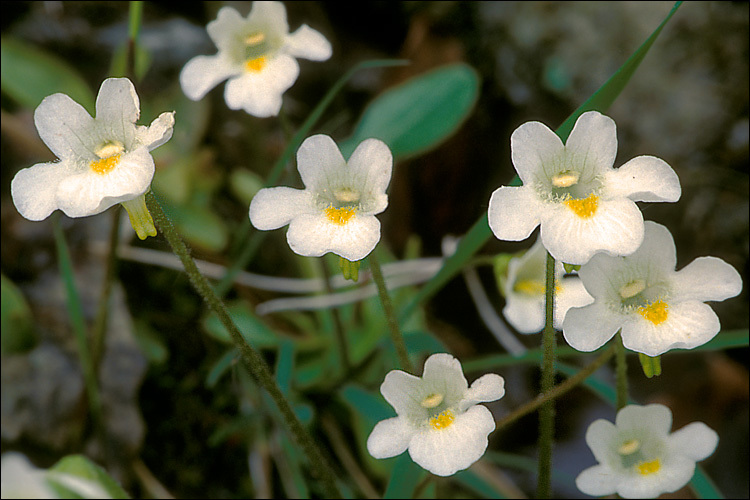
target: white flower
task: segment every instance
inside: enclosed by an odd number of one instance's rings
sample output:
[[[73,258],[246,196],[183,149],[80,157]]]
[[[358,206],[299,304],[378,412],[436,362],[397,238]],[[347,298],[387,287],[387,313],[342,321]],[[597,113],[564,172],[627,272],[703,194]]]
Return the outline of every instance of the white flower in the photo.
[[[539,238],[536,242],[523,256],[512,258],[508,264],[508,275],[503,284],[503,291],[506,301],[503,313],[506,319],[518,332],[531,334],[543,330],[545,322],[545,295],[546,251]],[[581,307],[593,302],[593,298],[586,291],[578,276],[566,276],[562,262],[558,260],[555,265],[554,327],[559,329],[568,310],[572,307]]]
[[[595,299],[594,303],[581,308],[570,308],[563,323],[563,332],[566,342],[579,351],[592,351],[603,345],[621,328],[624,347],[654,357],[674,348],[690,349],[708,342],[719,332],[720,324],[717,315],[704,301],[721,301],[739,294],[742,288],[742,280],[738,272],[723,260],[713,257],[700,257],[677,273],[675,241],[666,227],[650,221],[646,221],[644,242],[636,252],[626,257],[613,257],[598,253],[578,271],[587,290]]]
[[[594,253],[602,251],[616,255],[626,255],[635,251],[643,240],[643,217],[635,201],[677,201],[681,193],[679,179],[671,167],[662,160],[651,156],[638,156],[617,169],[613,169],[617,146],[616,129],[613,119],[591,110],[579,117],[565,145],[555,133],[540,122],[527,122],[514,131],[511,138],[512,162],[523,183],[523,187],[500,187],[491,196],[488,214],[490,226],[497,239],[518,241],[527,238],[537,226],[541,224],[541,238],[544,245],[555,259],[572,264],[584,264]]]
[[[199,100],[210,90],[224,80],[229,79],[225,91],[225,99],[229,109],[244,109],[247,113],[260,117],[275,116],[280,112],[282,95],[295,81],[299,73],[299,65],[294,57],[320,61],[330,59],[332,52],[331,45],[319,32],[305,25],[290,35],[285,6],[279,2],[255,1],[247,18],[243,18],[236,10],[230,7],[223,7],[219,10],[217,19],[207,25],[207,32],[219,50],[214,56],[199,56],[191,59],[181,71],[180,82],[184,92],[191,100]]]
[[[249,216],[254,227],[263,230],[277,229],[289,223],[287,239],[292,251],[303,256],[320,256],[328,252],[332,252],[350,261],[360,261],[372,251],[380,238],[380,223],[374,215],[383,212],[389,203],[385,191],[390,181],[393,161],[391,152],[385,143],[376,139],[368,139],[359,144],[347,163],[333,140],[325,135],[316,135],[308,138],[302,143],[297,153],[298,170],[306,189],[302,190],[285,187],[266,188],[259,191],[250,203]]]
[[[467,468],[483,455],[488,445],[488,436],[496,427],[491,413],[486,407],[477,403],[497,400],[504,396],[504,379],[497,374],[486,374],[475,381],[469,389],[459,361],[449,354],[440,353],[431,355],[425,363],[422,379],[398,370],[388,372],[380,389],[384,397],[394,408],[398,416],[379,422],[374,428],[367,441],[368,452],[375,458],[388,458],[401,454],[407,449],[413,461],[433,474],[447,476]]]
[[[693,476],[696,462],[705,459],[713,453],[718,443],[718,434],[701,422],[694,422],[671,434],[672,414],[668,408],[658,403],[644,406],[627,405],[618,412],[615,424],[603,419],[596,420],[588,427],[585,440],[599,463],[583,471],[576,479],[576,485],[583,493],[594,496],[604,496],[616,493],[624,498],[654,498],[664,493],[674,492],[689,482]]]
[[[66,95],[59,93],[46,97],[35,110],[34,119],[40,137],[58,158],[58,162],[36,164],[17,173],[11,184],[11,192],[14,204],[23,217],[36,221],[46,219],[54,210],[59,209],[72,218],[98,214],[120,202],[127,210],[140,239],[157,234],[146,206],[144,195],[148,191],[155,171],[154,162],[149,152],[171,139],[174,123],[174,112],[163,113],[148,127],[134,125],[140,116],[139,99],[132,84],[127,78],[109,78],[102,83],[96,102],[96,118],[92,118],[84,108]]]
[[[2,471],[2,482],[0,487],[3,499],[14,498],[63,498],[52,487],[50,483],[59,485],[78,496],[75,498],[113,498],[110,494],[96,482],[72,474],[51,470],[39,469],[32,464],[25,455],[17,452],[7,452],[2,455],[0,467]]]

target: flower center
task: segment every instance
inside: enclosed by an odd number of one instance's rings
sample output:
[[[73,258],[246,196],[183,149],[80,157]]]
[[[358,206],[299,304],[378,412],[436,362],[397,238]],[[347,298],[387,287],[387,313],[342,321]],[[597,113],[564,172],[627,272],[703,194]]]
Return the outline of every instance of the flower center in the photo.
[[[572,198],[566,199],[563,203],[579,217],[582,218],[589,218],[593,216],[597,209],[598,205],[598,197],[592,193],[588,197],[581,199],[576,199]]]
[[[619,290],[620,296],[624,299],[628,299],[633,297],[639,294],[645,290],[646,286],[645,281],[641,279],[637,279],[630,282],[625,285]]]
[[[578,181],[580,177],[580,172],[567,170],[562,172],[561,172],[552,177],[552,183],[554,187],[561,188],[567,188],[575,185]]]
[[[663,323],[668,318],[668,304],[660,300],[658,300],[645,306],[639,307],[637,311],[647,320],[656,325]]]
[[[660,459],[656,459],[649,462],[642,462],[637,465],[637,469],[640,474],[646,476],[644,475],[649,475],[658,472],[661,468]]]
[[[442,430],[448,427],[452,424],[454,420],[454,416],[450,410],[446,410],[441,413],[437,415],[430,418],[429,423],[432,428],[436,430]]]
[[[96,173],[101,175],[109,173],[119,162],[121,155],[125,148],[121,142],[117,141],[104,143],[95,153],[100,159],[91,161],[89,165],[90,169]]]
[[[444,395],[439,393],[432,393],[425,397],[420,404],[423,407],[429,409],[434,408],[440,404],[444,400]]]
[[[339,208],[336,208],[331,205],[325,209],[325,213],[327,218],[332,222],[336,224],[343,225],[347,224],[352,217],[354,216],[356,209],[354,206],[347,206]]]
[[[243,40],[245,44],[245,67],[248,72],[259,72],[267,65],[267,58],[266,56],[269,51],[269,46],[266,34],[262,32],[256,32],[250,34]]]

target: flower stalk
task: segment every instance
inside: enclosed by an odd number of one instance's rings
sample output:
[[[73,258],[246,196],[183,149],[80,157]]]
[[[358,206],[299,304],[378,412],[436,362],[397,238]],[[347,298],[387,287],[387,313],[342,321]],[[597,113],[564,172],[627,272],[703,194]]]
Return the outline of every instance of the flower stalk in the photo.
[[[146,203],[158,228],[167,240],[175,253],[181,260],[192,285],[219,319],[229,333],[241,356],[242,361],[246,368],[269,394],[276,404],[288,429],[297,443],[307,456],[314,476],[322,482],[327,498],[341,498],[331,467],[310,435],[301,424],[276,382],[269,367],[259,352],[247,343],[231,318],[224,304],[216,295],[206,279],[199,271],[181,238],[151,191],[146,194]]]
[[[541,392],[545,396],[553,389],[555,370],[556,338],[553,324],[554,314],[555,260],[548,251],[546,265],[545,304],[545,327],[543,333],[543,350]],[[555,411],[553,399],[549,399],[540,406],[539,424],[538,457],[539,455],[538,469],[537,498],[550,498],[551,492],[552,447],[554,436],[554,417]]]
[[[626,406],[628,401],[628,390],[627,369],[626,354],[621,335],[618,333],[614,342],[616,355],[616,381],[617,409],[618,411]]]

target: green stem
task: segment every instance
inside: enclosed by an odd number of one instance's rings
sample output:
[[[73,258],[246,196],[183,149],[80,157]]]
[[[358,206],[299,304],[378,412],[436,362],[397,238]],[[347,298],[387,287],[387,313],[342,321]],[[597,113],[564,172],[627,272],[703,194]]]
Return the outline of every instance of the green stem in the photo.
[[[132,80],[135,78],[135,67],[136,47],[142,19],[143,1],[131,1],[129,4],[129,34],[126,51],[126,65],[125,72],[126,76]]]
[[[553,323],[554,315],[555,259],[547,252],[546,271],[545,304],[545,327],[543,333],[543,355],[542,366],[541,393],[544,397],[548,396],[554,385],[555,367],[556,335]],[[550,498],[551,487],[552,450],[554,435],[554,417],[555,411],[553,399],[549,399],[541,405],[539,418],[538,461],[538,473],[537,498]]]
[[[411,364],[405,344],[391,300],[387,290],[380,265],[373,252],[368,256],[373,279],[377,286],[379,297],[385,313],[392,340],[395,347],[401,368],[409,373],[413,373],[413,368]]]
[[[626,354],[621,335],[621,332],[618,332],[614,343],[616,352],[616,381],[617,409],[618,411],[628,404],[628,386],[627,371]]]
[[[338,307],[330,308],[330,312],[333,320],[333,324],[341,360],[344,370],[345,377],[349,376],[351,369],[351,363],[348,352],[349,352],[348,345],[344,328]],[[330,283],[330,270],[327,262],[324,256],[319,259],[326,291],[330,295],[335,293]]]
[[[581,383],[609,360],[615,353],[615,347],[613,346],[604,352],[592,362],[583,368],[576,374],[555,387],[551,390],[530,401],[496,422],[496,428],[499,429],[512,423],[522,417],[533,412],[543,404],[560,397]]]
[[[260,353],[248,344],[231,318],[224,303],[217,296],[206,279],[199,271],[187,248],[169,219],[150,190],[146,196],[147,205],[158,228],[182,262],[191,283],[230,334],[246,368],[274,400],[292,436],[307,456],[314,476],[322,482],[327,498],[341,498],[332,469],[312,438],[302,425],[276,382],[271,370]]]
[[[103,354],[105,333],[107,328],[111,291],[117,265],[117,253],[116,251],[119,239],[119,227],[120,205],[118,204],[110,210],[111,222],[108,251],[103,284],[99,300],[98,308],[92,332],[92,336],[91,349],[93,362],[95,373]]]
[[[94,420],[95,428],[99,428],[102,424],[101,402],[95,373],[89,348],[85,322],[80,297],[76,288],[71,257],[60,222],[59,214],[55,214],[53,226],[59,266],[65,287],[67,299],[67,306],[76,340],[78,353],[81,364],[90,409]]]

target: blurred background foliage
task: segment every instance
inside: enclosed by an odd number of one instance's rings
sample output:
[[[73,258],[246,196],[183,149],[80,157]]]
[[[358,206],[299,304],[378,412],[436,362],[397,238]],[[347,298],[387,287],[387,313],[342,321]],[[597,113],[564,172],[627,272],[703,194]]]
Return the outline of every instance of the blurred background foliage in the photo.
[[[176,80],[182,66],[195,55],[216,53],[204,27],[225,3],[155,2],[144,5],[136,79],[143,125],[166,110],[177,110],[174,138],[154,152],[157,168],[153,189],[199,259],[227,267],[239,256],[249,230],[247,207],[294,133],[327,91],[352,66],[367,59],[409,59],[409,66],[357,70],[312,130],[331,135],[348,152],[375,127],[402,125],[403,120],[373,125],[366,110],[378,95],[447,64],[462,63],[456,91],[474,111],[438,148],[409,150],[414,138],[399,147],[378,256],[384,261],[441,256],[444,236],[464,234],[486,209],[491,191],[513,178],[508,137],[520,123],[536,119],[554,128],[609,77],[654,29],[673,5],[669,2],[288,2],[291,31],[304,23],[322,32],[333,43],[333,57],[324,63],[301,62],[300,78],[284,97],[284,119],[259,119],[225,107],[222,83],[198,103],[185,99]],[[204,308],[185,277],[162,260],[170,250],[160,237],[139,242],[125,222],[107,332],[98,370],[107,427],[103,438],[86,420],[85,393],[57,266],[50,221],[29,222],[16,213],[9,196],[10,180],[20,168],[54,159],[33,128],[33,111],[42,96],[64,91],[91,111],[98,85],[121,67],[128,22],[127,2],[2,2],[2,15],[2,448],[26,452],[39,466],[49,467],[63,455],[83,451],[107,468],[133,496],[224,497],[317,495],[303,479],[306,465],[286,434],[272,423],[272,405],[237,363],[224,329]],[[684,193],[679,203],[646,205],[643,216],[669,226],[678,246],[678,269],[702,254],[721,257],[748,277],[748,3],[692,2],[681,7],[608,114],[618,123],[618,165],[642,153],[664,158],[679,174]],[[408,457],[376,462],[363,449],[374,422],[393,414],[376,389],[395,362],[379,302],[372,298],[339,309],[357,376],[348,377],[333,344],[337,319],[328,311],[289,310],[257,316],[256,305],[285,295],[237,283],[226,295],[235,322],[275,368],[278,382],[349,482],[344,486],[357,496],[397,495],[400,485],[386,483],[391,469],[413,467]],[[748,497],[748,348],[664,355],[662,377],[646,381],[634,356],[630,361],[631,395],[641,403],[660,402],[673,408],[676,427],[701,419],[720,433],[719,449],[704,467],[727,497]],[[463,279],[455,278],[403,327],[410,351],[422,359],[429,353],[448,350],[464,361],[504,351],[478,316]],[[439,483],[443,495],[516,496],[533,491],[537,416],[531,415],[491,435],[487,458],[450,482]],[[581,387],[559,401],[554,486],[559,496],[579,496],[572,479],[594,461],[582,438],[588,423],[598,417],[613,419],[613,411]],[[77,282],[89,323],[93,322],[104,277],[109,224],[123,218],[118,207],[94,218],[62,219],[73,254]],[[336,259],[305,259],[290,252],[282,230],[268,233],[246,271],[272,276],[316,279],[336,268]],[[537,394],[538,372],[532,363],[492,369],[506,378],[507,396],[489,406],[498,419]],[[714,305],[725,331],[748,327],[747,287],[739,297]],[[489,266],[480,266],[478,274],[498,312],[503,305]],[[524,250],[531,245],[493,240],[482,249],[484,255]],[[301,188],[294,161],[285,166],[281,183]],[[416,288],[404,287],[394,293],[397,306],[408,303]],[[539,345],[538,335],[519,337],[529,349]],[[246,15],[249,2],[225,2]],[[575,356],[569,362],[579,366],[591,357]],[[611,381],[611,372],[603,369],[598,376]],[[478,84],[477,102],[469,91]]]

